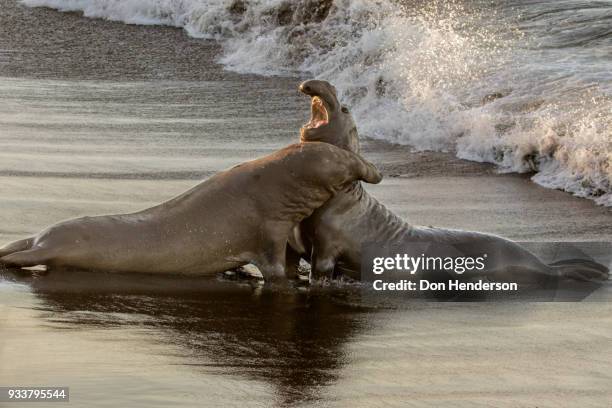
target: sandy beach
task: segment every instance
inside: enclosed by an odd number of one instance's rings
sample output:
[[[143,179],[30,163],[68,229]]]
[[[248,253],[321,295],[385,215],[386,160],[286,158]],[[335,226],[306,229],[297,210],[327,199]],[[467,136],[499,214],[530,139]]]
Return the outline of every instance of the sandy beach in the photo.
[[[612,286],[608,283],[587,303],[479,304],[414,303],[400,308],[370,304],[351,292],[333,289],[284,291],[254,290],[249,284],[205,279],[201,281],[148,277],[71,275],[33,278],[4,271],[0,277],[0,385],[70,385],[72,406],[156,406],[256,406],[575,407],[604,407],[612,400]],[[58,221],[79,216],[128,212],[143,209],[179,194],[213,173],[298,141],[300,125],[308,120],[310,101],[296,90],[301,78],[232,74],[214,62],[220,48],[213,41],[191,38],[178,28],[128,25],[39,8],[28,8],[10,0],[0,1],[0,245],[30,235]],[[562,191],[543,188],[529,180],[529,175],[501,174],[492,166],[458,159],[451,153],[419,152],[407,147],[365,137],[362,152],[382,170],[385,180],[366,190],[410,223],[490,232],[521,241],[612,241],[612,210]]]

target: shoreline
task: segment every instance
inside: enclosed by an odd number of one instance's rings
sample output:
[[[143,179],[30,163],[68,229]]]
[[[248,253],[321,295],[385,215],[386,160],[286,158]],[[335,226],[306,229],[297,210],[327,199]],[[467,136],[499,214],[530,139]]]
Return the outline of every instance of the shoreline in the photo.
[[[281,76],[264,77],[254,74],[243,74],[224,69],[218,62],[221,46],[215,41],[190,36],[184,28],[162,25],[141,25],[84,16],[84,12],[72,11],[60,12],[53,8],[43,7],[30,8],[10,0],[1,0],[0,4],[7,12],[4,18],[0,17],[0,37],[10,40],[0,52],[0,76],[28,79],[48,79],[100,81],[238,81],[264,78],[278,83],[279,88],[292,89],[304,78]],[[387,177],[454,176],[448,172],[457,172],[461,175],[476,175],[479,171],[486,175],[505,174],[498,171],[495,165],[460,159],[450,153],[430,151],[414,152],[411,147],[373,139],[364,139],[364,151],[381,160],[374,159]],[[599,205],[594,197],[578,197]],[[535,173],[513,174],[519,177],[531,177]],[[11,14],[20,17],[11,20]]]

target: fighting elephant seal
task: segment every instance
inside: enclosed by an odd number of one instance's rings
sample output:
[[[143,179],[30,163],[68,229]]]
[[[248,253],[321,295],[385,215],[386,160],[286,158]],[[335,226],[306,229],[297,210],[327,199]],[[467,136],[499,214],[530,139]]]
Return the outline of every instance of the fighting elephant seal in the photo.
[[[38,265],[53,267],[69,267],[92,270],[159,273],[212,274],[250,263],[257,265],[266,279],[284,277],[287,241],[292,228],[347,184],[359,179],[373,183],[379,183],[382,177],[375,167],[356,154],[325,143],[306,143],[291,145],[265,157],[241,164],[213,176],[186,192],[162,204],[136,213],[80,218],[59,223],[41,232],[37,236],[10,244],[0,250],[0,263],[22,267]]]
[[[607,279],[608,268],[591,261],[574,260],[554,265],[547,265],[518,244],[498,236],[482,233],[448,229],[419,227],[411,225],[393,213],[366,192],[360,182],[355,182],[350,187],[339,192],[300,224],[301,246],[306,248],[305,257],[311,261],[313,279],[343,274],[355,279],[360,279],[363,246],[374,244],[386,248],[402,248],[404,252],[416,251],[411,256],[422,256],[422,243],[431,243],[434,252],[451,247],[466,257],[479,257],[488,252],[486,275],[494,278],[533,281],[542,277],[557,276],[586,280],[595,279]],[[340,104],[334,87],[326,81],[312,80],[300,84],[300,91],[311,97],[311,121],[301,128],[301,142],[315,141],[328,143],[355,152],[359,152],[359,141],[355,124],[347,107]]]

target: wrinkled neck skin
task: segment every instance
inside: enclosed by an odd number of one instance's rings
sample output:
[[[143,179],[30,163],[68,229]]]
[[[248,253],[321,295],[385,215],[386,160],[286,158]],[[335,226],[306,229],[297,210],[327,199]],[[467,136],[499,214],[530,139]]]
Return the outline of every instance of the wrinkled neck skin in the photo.
[[[401,241],[405,236],[409,236],[412,232],[414,227],[403,219],[388,209],[381,203],[367,192],[359,181],[357,182],[348,189],[338,194],[331,198],[328,202],[330,205],[339,205],[346,201],[347,203],[359,203],[359,218],[354,219],[354,225],[359,227],[359,231],[363,233],[359,239],[360,243],[385,243]]]
[[[311,216],[301,223],[304,244],[307,250],[306,257],[312,262],[314,256],[334,264],[337,271],[354,279],[360,280],[361,267],[362,245],[370,243],[389,244],[408,240],[414,232],[414,228],[400,217],[389,210],[365,190],[360,182],[356,182],[347,188],[339,192],[331,198],[321,207],[315,210]]]
[[[350,123],[337,121],[335,125],[330,124],[325,130],[309,131],[301,128],[300,135],[300,140],[302,143],[307,142],[321,142],[328,143],[340,148],[360,154],[357,131],[355,126],[351,119]]]

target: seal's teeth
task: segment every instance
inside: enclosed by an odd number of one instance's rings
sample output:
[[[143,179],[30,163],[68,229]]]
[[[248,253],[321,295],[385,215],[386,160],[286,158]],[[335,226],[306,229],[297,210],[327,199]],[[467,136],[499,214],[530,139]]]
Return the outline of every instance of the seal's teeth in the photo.
[[[309,122],[303,126],[307,128],[311,129],[320,127],[329,124],[329,117],[327,109],[322,99],[318,96],[313,96],[311,99],[311,117]]]

